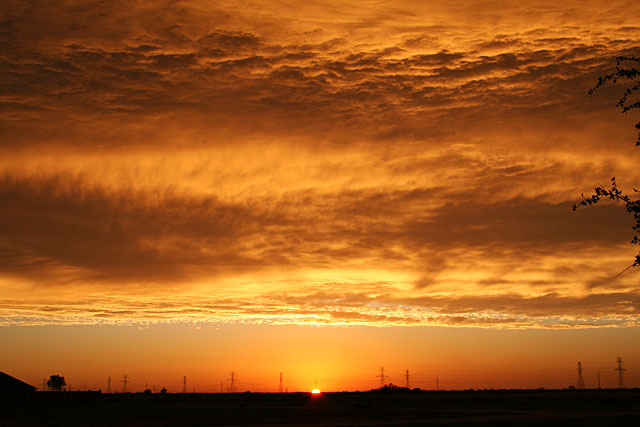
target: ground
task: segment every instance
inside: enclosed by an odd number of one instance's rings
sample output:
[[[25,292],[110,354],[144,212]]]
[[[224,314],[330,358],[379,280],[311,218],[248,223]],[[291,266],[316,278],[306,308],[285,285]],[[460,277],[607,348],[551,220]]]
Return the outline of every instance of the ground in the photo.
[[[640,389],[627,390],[496,390],[443,392],[327,393],[317,396],[306,393],[273,394],[267,393],[207,394],[103,394],[98,401],[31,398],[30,402],[0,404],[0,426],[188,426],[263,425],[268,426],[289,425],[333,426],[430,425],[465,426],[593,426],[634,425],[640,420]]]

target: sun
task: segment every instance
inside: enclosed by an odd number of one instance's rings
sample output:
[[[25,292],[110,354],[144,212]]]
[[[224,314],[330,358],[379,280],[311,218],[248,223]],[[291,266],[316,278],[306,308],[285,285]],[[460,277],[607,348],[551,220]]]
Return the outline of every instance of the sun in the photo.
[[[318,389],[316,388],[312,390],[311,393],[314,394],[319,394],[322,392]]]

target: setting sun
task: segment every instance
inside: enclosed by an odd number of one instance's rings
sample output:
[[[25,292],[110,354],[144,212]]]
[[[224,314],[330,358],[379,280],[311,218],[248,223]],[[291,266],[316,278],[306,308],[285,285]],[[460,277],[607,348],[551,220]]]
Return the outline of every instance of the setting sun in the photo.
[[[318,389],[316,388],[312,390],[311,393],[314,394],[319,394],[322,392]]]

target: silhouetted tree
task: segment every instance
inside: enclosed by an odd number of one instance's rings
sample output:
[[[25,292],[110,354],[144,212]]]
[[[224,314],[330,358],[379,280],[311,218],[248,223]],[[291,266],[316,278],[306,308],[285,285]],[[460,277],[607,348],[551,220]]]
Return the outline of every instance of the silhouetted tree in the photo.
[[[47,386],[49,389],[58,391],[62,390],[65,385],[66,387],[66,382],[64,378],[64,377],[57,375],[51,375],[49,379],[47,381]]]
[[[637,99],[640,89],[640,69],[636,68],[636,64],[640,64],[640,58],[633,56],[617,56],[616,71],[613,73],[604,75],[599,77],[596,85],[589,90],[589,94],[593,94],[597,90],[604,85],[610,82],[615,84],[620,80],[631,81],[631,86],[626,89],[616,105],[622,108],[622,113],[626,114],[632,109],[640,108],[640,100]],[[635,234],[630,242],[633,244],[640,244],[640,199],[634,199],[617,188],[615,177],[611,179],[611,188],[597,187],[594,190],[594,194],[588,197],[582,195],[583,201],[573,205],[573,211],[582,206],[589,206],[597,203],[603,199],[610,199],[616,201],[624,202],[626,211],[633,215],[635,222],[633,229]],[[640,146],[640,120],[634,125],[638,131],[638,135],[635,146]],[[640,266],[640,251],[635,257],[634,263],[630,267]],[[634,188],[633,191],[637,193],[639,190]]]
[[[640,108],[640,100],[633,100],[633,95],[638,95],[636,92],[640,91],[640,70],[634,67],[633,62],[640,64],[640,57],[630,56],[617,56],[616,71],[613,73],[600,76],[596,85],[588,91],[590,95],[609,82],[615,84],[620,80],[630,80],[633,84],[626,89],[616,105],[621,107],[622,113],[627,114],[631,109]],[[640,147],[640,120],[634,125],[638,131],[638,137],[635,145]],[[629,67],[620,66],[624,63],[632,65]]]

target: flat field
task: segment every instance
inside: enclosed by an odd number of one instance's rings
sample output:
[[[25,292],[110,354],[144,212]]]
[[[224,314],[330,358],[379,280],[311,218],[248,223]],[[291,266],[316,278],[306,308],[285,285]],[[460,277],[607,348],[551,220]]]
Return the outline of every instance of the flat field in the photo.
[[[452,426],[595,426],[640,425],[640,389],[626,390],[492,390],[472,391],[350,392],[313,395],[306,393],[164,394],[103,394],[97,399],[74,398],[70,399],[48,398],[43,394],[26,402],[0,403],[0,426],[261,426],[296,425],[325,426],[443,425]]]

